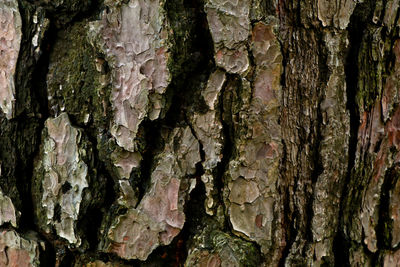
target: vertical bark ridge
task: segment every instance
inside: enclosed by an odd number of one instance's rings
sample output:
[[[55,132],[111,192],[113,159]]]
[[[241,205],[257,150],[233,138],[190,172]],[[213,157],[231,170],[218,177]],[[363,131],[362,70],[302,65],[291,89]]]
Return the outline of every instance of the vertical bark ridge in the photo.
[[[286,154],[284,176],[292,198],[289,202],[289,224],[293,224],[291,232],[295,232],[295,237],[290,237],[292,243],[285,264],[334,264],[333,242],[338,228],[341,192],[348,162],[347,158],[348,150],[348,140],[350,124],[346,106],[346,90],[343,53],[347,48],[347,25],[355,4],[351,2],[317,2],[307,1],[296,6],[289,3],[283,6],[281,13],[291,14],[288,20],[281,22],[281,41],[286,57],[283,97],[283,104],[281,122],[283,126]],[[338,11],[344,7],[349,8],[342,13]]]

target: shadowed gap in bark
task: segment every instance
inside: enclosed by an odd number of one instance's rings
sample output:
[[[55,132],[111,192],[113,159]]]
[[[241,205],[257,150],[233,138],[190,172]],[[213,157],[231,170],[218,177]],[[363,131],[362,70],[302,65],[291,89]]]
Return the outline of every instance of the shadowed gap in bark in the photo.
[[[319,89],[318,96],[317,111],[317,119],[310,125],[310,130],[315,129],[314,136],[309,136],[310,139],[308,141],[312,146],[312,165],[313,169],[311,173],[311,182],[312,192],[315,193],[315,187],[319,176],[324,172],[320,151],[321,147],[321,142],[323,138],[321,130],[324,126],[321,108],[321,104],[323,100],[323,92],[327,86],[330,74],[329,68],[327,64],[328,59],[328,55],[325,47],[323,38],[324,38],[322,29],[315,29],[317,37],[318,52],[318,66],[319,72],[317,89]],[[311,195],[307,205],[307,214],[308,214],[306,227],[307,231],[306,235],[309,242],[312,243],[313,241],[312,226],[312,221],[314,214],[313,205],[314,199]],[[315,138],[314,142],[311,138]]]
[[[13,122],[17,124],[16,141],[18,144],[17,149],[18,157],[17,164],[15,169],[17,188],[20,194],[22,204],[20,208],[21,215],[19,228],[21,232],[26,232],[32,230],[36,231],[39,235],[41,239],[49,241],[40,232],[34,222],[33,209],[33,202],[31,196],[31,182],[33,171],[33,158],[38,153],[41,140],[41,132],[44,126],[44,121],[48,118],[47,105],[47,101],[46,78],[48,69],[50,49],[55,39],[54,28],[50,27],[47,32],[42,42],[41,50],[41,54],[36,62],[33,56],[31,40],[33,36],[32,23],[32,16],[35,11],[35,7],[23,1],[19,1],[19,6],[22,22],[22,37],[21,46],[16,73],[16,104],[17,116]],[[50,242],[46,242],[46,248],[44,251],[40,246],[40,261],[49,266],[54,265],[55,261],[55,251]]]
[[[174,66],[171,72],[172,78],[170,83],[166,90],[166,105],[161,114],[161,118],[155,121],[151,121],[147,119],[141,124],[140,129],[144,138],[144,146],[143,159],[140,174],[135,175],[135,179],[130,178],[131,182],[135,180],[134,185],[139,188],[139,201],[142,199],[149,186],[151,173],[155,165],[154,158],[163,146],[161,136],[161,129],[172,129],[177,126],[186,124],[185,119],[187,113],[204,109],[205,104],[200,97],[201,89],[208,77],[213,67],[212,46],[211,36],[209,32],[207,22],[203,8],[204,4],[202,0],[175,0],[166,2],[166,8],[167,16],[174,31],[173,40],[174,46],[171,52]]]
[[[145,120],[140,127],[143,132],[145,146],[140,171],[140,179],[134,183],[139,187],[139,201],[143,198],[150,184],[152,171],[156,165],[155,158],[164,145],[161,136],[162,129],[169,130],[179,126],[190,125],[188,118],[193,112],[205,112],[206,105],[200,94],[208,79],[211,72],[215,67],[213,59],[213,45],[205,13],[203,0],[175,0],[166,2],[167,16],[174,32],[174,47],[171,52],[173,61],[175,65],[171,71],[172,79],[166,91],[166,108],[162,111],[161,118],[155,121]],[[191,178],[196,178],[197,184],[191,193],[185,207],[186,222],[179,235],[167,246],[160,246],[152,252],[146,262],[138,264],[140,266],[148,264],[161,264],[171,266],[182,266],[186,259],[187,255],[186,241],[196,233],[192,231],[206,214],[204,210],[205,188],[200,178],[204,171],[200,162],[196,166],[196,174]],[[203,162],[205,156],[199,141],[201,158]],[[196,136],[192,128],[192,133]]]
[[[234,131],[232,117],[232,103],[234,100],[234,93],[232,89],[241,86],[238,77],[231,75],[227,75],[227,79],[220,93],[219,102],[219,106],[220,120],[222,125],[223,139],[224,140],[222,152],[222,157],[221,161],[217,164],[217,168],[215,180],[215,185],[217,189],[219,201],[223,208],[225,214],[227,213],[222,194],[224,189],[224,176],[229,167],[229,163],[234,153],[235,148],[234,145]],[[229,217],[225,215],[224,231],[231,231],[232,227],[230,224]]]
[[[284,249],[282,252],[282,256],[279,262],[279,267],[285,267],[285,261],[290,252],[290,248],[294,242],[296,234],[296,230],[293,223],[291,223],[290,205],[289,201],[290,197],[290,192],[289,188],[285,182],[280,182],[279,186],[279,190],[282,196],[284,209],[284,217],[283,224],[286,225],[286,244]],[[286,87],[286,77],[287,59],[289,53],[287,49],[284,49],[285,45],[279,37],[278,39],[280,46],[282,57],[282,72],[280,80],[281,89]],[[285,167],[287,163],[288,158],[287,151],[287,146],[285,141],[282,137],[282,157],[280,167],[281,173],[285,173],[286,169]],[[279,125],[282,125],[281,116],[279,119]],[[282,98],[281,102],[283,103],[283,99],[284,95],[282,93]],[[279,8],[284,8],[280,3]]]
[[[381,250],[392,250],[391,245],[392,238],[391,234],[393,225],[392,224],[392,220],[389,212],[390,198],[393,193],[392,192],[399,178],[400,174],[398,170],[399,166],[395,166],[388,170],[387,170],[382,187],[379,208],[379,219],[377,227],[378,248]]]
[[[63,28],[76,22],[76,20],[82,20],[88,17],[92,17],[100,11],[96,7],[100,6],[98,1],[93,1],[90,9],[78,15],[66,25],[58,30],[52,22],[52,15],[48,13],[43,15],[51,18],[49,27],[45,33],[41,45],[40,57],[34,62],[33,52],[31,41],[33,36],[32,21],[32,17],[39,7],[21,0],[19,2],[22,21],[22,30],[23,34],[16,76],[19,77],[16,81],[17,103],[17,110],[22,110],[23,112],[17,116],[17,134],[18,150],[19,156],[16,170],[17,180],[17,186],[22,198],[22,204],[20,226],[21,231],[35,230],[40,235],[43,240],[47,240],[45,252],[40,246],[40,262],[45,266],[68,266],[72,264],[73,260],[73,253],[63,246],[59,247],[54,240],[50,240],[48,235],[43,235],[36,225],[34,221],[31,185],[31,181],[33,174],[34,162],[33,157],[38,153],[41,140],[41,134],[46,120],[49,116],[48,105],[47,82],[47,77],[52,49],[57,37],[58,31]],[[92,247],[98,241],[93,239],[93,232],[97,231],[98,227],[91,224],[89,228],[88,240]],[[92,214],[99,218],[98,214]],[[46,13],[42,8],[42,12]]]
[[[343,231],[343,205],[352,185],[352,175],[355,162],[356,153],[358,138],[358,131],[360,123],[360,117],[358,104],[356,100],[358,89],[359,91],[358,84],[359,73],[358,60],[360,48],[367,22],[371,19],[373,11],[374,5],[373,1],[367,1],[357,5],[350,19],[350,22],[348,26],[348,32],[349,46],[345,64],[346,86],[346,93],[347,101],[346,106],[350,115],[350,131],[347,173],[345,178],[340,200],[339,227],[335,238],[333,247],[335,258],[335,266],[349,266],[349,253],[350,245],[349,240],[346,240]]]

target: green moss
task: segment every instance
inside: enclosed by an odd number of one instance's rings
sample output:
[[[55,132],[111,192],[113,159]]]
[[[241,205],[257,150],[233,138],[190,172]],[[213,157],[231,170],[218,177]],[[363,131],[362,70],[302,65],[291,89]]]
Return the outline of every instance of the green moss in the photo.
[[[382,29],[374,26],[370,26],[366,29],[366,33],[361,44],[358,56],[359,75],[358,80],[358,85],[359,89],[356,98],[358,105],[364,110],[368,110],[373,106],[377,99],[381,99],[383,90],[382,87],[386,78],[390,73],[391,71],[386,64],[391,56],[391,49],[390,38],[386,38],[385,34],[382,31]]]
[[[33,176],[31,182],[31,187],[32,197],[34,205],[33,210],[34,208],[34,221],[36,225],[47,225],[47,219],[46,214],[42,212],[42,204],[41,206],[42,201],[43,191],[42,186],[42,182],[45,172],[43,166],[40,162],[42,159],[42,153],[38,153],[34,160],[34,168]],[[45,127],[42,132],[41,143],[43,144],[45,140],[48,136],[47,130]],[[40,145],[40,152],[43,151],[43,145]]]
[[[52,114],[59,113],[65,110],[70,116],[72,121],[80,126],[90,124],[96,127],[107,128],[110,114],[111,114],[109,100],[110,95],[109,76],[107,64],[101,56],[96,54],[94,50],[89,44],[86,38],[86,28],[87,22],[85,21],[76,24],[69,28],[60,32],[57,41],[51,51],[49,72],[47,77],[49,100],[49,108]],[[98,66],[96,70],[96,61]]]
[[[93,0],[38,0],[34,3],[44,8],[50,17],[54,24],[58,27],[62,27],[67,24],[71,22],[75,17],[85,12],[92,11],[94,4],[103,1]]]

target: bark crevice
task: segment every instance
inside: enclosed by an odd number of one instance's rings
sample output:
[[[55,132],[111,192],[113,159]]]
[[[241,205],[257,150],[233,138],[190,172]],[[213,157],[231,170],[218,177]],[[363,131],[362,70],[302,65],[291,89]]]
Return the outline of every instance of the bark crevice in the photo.
[[[233,126],[231,109],[232,101],[231,97],[232,97],[231,93],[227,92],[228,84],[234,81],[234,76],[228,75],[226,80],[222,88],[219,99],[219,115],[222,126],[223,141],[222,158],[218,164],[216,168],[215,181],[215,185],[217,189],[219,201],[223,208],[224,214],[226,214],[226,207],[223,199],[224,183],[224,177],[226,172],[229,168],[229,163],[234,153],[234,138],[233,134],[234,130]],[[229,218],[225,218],[224,227],[224,231],[232,231],[232,227],[230,223]]]
[[[350,130],[347,172],[343,182],[344,184],[340,197],[339,226],[334,242],[335,265],[340,266],[350,266],[349,251],[352,246],[352,241],[346,237],[343,217],[345,214],[346,199],[350,197],[351,190],[354,190],[352,181],[354,174],[354,169],[355,165],[358,141],[358,134],[360,123],[360,117],[359,108],[357,100],[357,95],[359,91],[359,56],[364,33],[369,20],[372,18],[373,2],[368,1],[357,5],[351,17],[347,30],[348,34],[349,46],[347,52],[345,64],[346,92],[347,100],[346,107],[350,115]]]

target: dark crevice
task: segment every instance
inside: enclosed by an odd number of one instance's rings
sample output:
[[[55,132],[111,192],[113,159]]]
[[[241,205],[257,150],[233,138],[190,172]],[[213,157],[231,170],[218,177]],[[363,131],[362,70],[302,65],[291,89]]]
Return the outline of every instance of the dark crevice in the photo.
[[[76,1],[73,4],[73,0],[56,1],[38,0],[19,0],[29,2],[33,5],[38,8],[42,8],[46,11],[46,15],[52,22],[55,27],[59,29],[65,28],[75,23],[80,22],[88,18],[96,18],[100,12],[100,11],[104,9],[103,0],[94,0]]]
[[[283,70],[280,81],[282,88],[282,103],[287,106],[281,108],[281,115],[279,123],[283,129],[283,156],[280,166],[280,172],[283,176],[279,186],[283,201],[284,213],[284,229],[286,229],[286,243],[278,266],[286,266],[289,255],[293,264],[305,264],[304,260],[307,255],[308,246],[314,243],[312,228],[314,194],[319,176],[324,172],[320,153],[322,140],[323,112],[321,108],[321,104],[325,96],[324,91],[327,85],[330,74],[329,66],[327,65],[328,53],[324,41],[324,31],[311,24],[306,29],[304,25],[294,23],[287,25],[281,23],[280,41],[281,49]],[[316,67],[312,65],[304,65],[309,62],[288,65],[288,60],[297,60],[295,55],[293,59],[293,53],[300,53],[305,50],[301,46],[308,46],[308,49],[314,49],[317,56],[318,72],[313,71],[318,74],[308,79],[315,79],[315,85],[309,85],[299,81],[291,81],[296,85],[290,84],[285,80],[289,77],[287,71],[291,72],[291,67],[311,69]],[[307,103],[312,100],[313,110],[310,115],[304,115],[300,106],[296,121],[289,122],[284,116],[289,116],[290,112],[287,102],[294,101],[288,97],[292,97],[297,101],[292,105],[300,105],[297,103]],[[287,159],[292,140],[285,140],[297,135],[298,139],[297,156],[295,160],[300,165],[291,170],[292,163]],[[298,241],[302,255],[290,255],[290,251]],[[305,169],[302,155],[308,158],[309,162]],[[289,132],[285,127],[296,129],[297,133]],[[304,125],[291,126],[286,124],[304,123]],[[304,198],[304,204],[300,205],[295,203]],[[301,245],[301,239],[306,239],[305,246]],[[297,17],[293,20],[301,23]],[[307,44],[303,38],[309,39]],[[308,173],[307,177],[301,173]],[[292,178],[289,181],[286,175]],[[298,187],[299,183],[303,188]],[[309,147],[310,152],[306,152]]]
[[[296,229],[294,223],[291,223],[292,219],[292,216],[297,216],[299,215],[289,213],[291,209],[290,206],[290,199],[291,193],[289,185],[284,186],[280,185],[279,190],[283,199],[284,215],[283,225],[285,226],[284,229],[286,229],[286,234],[285,236],[286,244],[282,252],[282,255],[279,262],[278,267],[285,267],[285,262],[290,252],[290,248],[291,248],[295,241],[296,233]],[[283,153],[281,167],[286,165],[287,157],[287,152],[286,143],[284,139],[282,139],[282,149]],[[284,174],[286,170],[282,167],[281,170]]]
[[[335,236],[333,248],[335,257],[335,266],[349,266],[349,250],[351,245],[345,236],[342,229],[344,229],[343,215],[344,209],[347,202],[346,199],[350,197],[350,190],[353,176],[358,138],[358,130],[360,123],[360,118],[359,109],[357,101],[359,72],[358,60],[363,36],[368,24],[367,22],[371,20],[374,5],[373,1],[366,1],[363,3],[358,3],[351,17],[348,27],[349,48],[345,64],[346,86],[346,95],[347,99],[346,108],[348,109],[350,116],[350,135],[349,140],[347,173],[343,183],[344,185],[341,193],[339,219],[341,217],[336,237]]]
[[[151,174],[156,165],[157,157],[165,145],[162,136],[163,131],[170,132],[176,127],[184,127],[189,125],[193,134],[197,138],[189,119],[195,112],[202,113],[206,112],[207,106],[201,96],[201,91],[205,86],[211,72],[214,68],[213,55],[213,45],[205,13],[203,0],[177,0],[166,2],[165,7],[168,19],[174,33],[172,39],[171,61],[168,66],[172,77],[171,81],[165,92],[166,103],[164,108],[161,112],[159,119],[153,121],[146,119],[141,123],[138,136],[142,157],[140,171],[132,173],[130,180],[133,187],[138,189],[139,201],[143,198],[149,187],[151,179]],[[153,251],[145,262],[136,261],[119,261],[139,266],[155,265],[160,266],[183,266],[187,256],[186,241],[196,233],[192,231],[202,218],[207,215],[204,210],[205,189],[200,177],[205,173],[200,161],[196,166],[196,172],[193,176],[196,180],[196,186],[190,194],[189,199],[186,203],[185,210],[186,221],[184,227],[169,245],[159,247]],[[205,156],[201,142],[199,140],[201,158],[204,162]]]
[[[133,171],[129,179],[132,187],[137,190],[138,198],[138,205],[140,201],[144,196],[148,189],[150,185],[151,178],[151,174],[156,164],[156,155],[161,151],[164,146],[163,140],[161,134],[163,127],[161,122],[155,121],[151,121],[147,119],[142,122],[139,132],[139,135],[144,137],[144,149],[142,152],[142,159],[139,172]]]
[[[183,266],[187,256],[187,241],[197,233],[192,231],[197,227],[206,214],[204,208],[205,194],[205,187],[201,180],[204,171],[202,163],[206,159],[202,144],[198,138],[190,122],[190,118],[195,112],[202,113],[206,112],[207,106],[201,96],[201,91],[205,86],[211,72],[214,68],[213,55],[213,45],[205,13],[204,12],[204,0],[177,0],[175,1],[167,1],[166,6],[167,15],[174,31],[174,48],[172,52],[173,63],[178,66],[171,69],[172,79],[166,93],[166,107],[158,121],[149,123],[144,127],[151,130],[145,134],[151,134],[152,129],[159,134],[159,140],[161,141],[160,128],[171,129],[180,126],[189,126],[192,133],[199,142],[199,152],[202,161],[196,164],[196,172],[193,176],[196,180],[196,186],[189,195],[185,207],[186,223],[180,232],[168,246],[159,246],[149,257],[145,264],[161,264],[165,266]],[[143,157],[143,172],[147,173],[149,179],[151,166],[154,166],[154,152],[161,148],[152,146]],[[160,144],[157,140],[154,144]]]
[[[64,195],[66,193],[72,188],[70,183],[67,181],[62,185],[61,190]]]
[[[377,247],[381,250],[391,250],[392,236],[391,235],[393,226],[389,208],[390,208],[390,198],[393,193],[392,192],[399,178],[399,166],[396,166],[386,171],[381,189],[381,193],[379,207],[379,213],[378,222],[376,230],[377,240]]]
[[[62,25],[62,28],[65,28],[72,24],[78,23],[88,19],[93,19],[93,20],[97,19],[102,10],[104,10],[104,0],[87,0],[85,1],[80,1],[81,3],[85,3],[86,7],[79,11],[76,15],[72,16],[68,16],[72,19],[71,20],[70,22]],[[58,17],[60,13],[60,11],[55,11],[57,12],[52,12],[49,16],[49,17],[52,21],[60,19]]]
[[[321,161],[321,143],[323,140],[322,132],[321,131],[323,127],[323,116],[321,106],[321,104],[325,97],[324,92],[326,89],[331,72],[327,64],[328,60],[328,53],[324,41],[324,31],[316,30],[318,49],[318,68],[319,72],[318,77],[317,93],[318,97],[317,101],[316,118],[315,120],[311,122],[310,129],[312,133],[306,143],[311,144],[312,153],[311,156],[312,161],[311,182],[311,192],[312,192],[307,201],[307,206],[306,211],[307,215],[306,232],[306,238],[310,244],[314,243],[312,221],[314,214],[313,206],[314,200],[314,196],[316,192],[316,187],[319,177],[324,171],[322,162]]]
[[[112,205],[117,197],[115,191],[115,185],[106,167],[99,154],[98,147],[98,143],[97,139],[89,129],[85,132],[85,136],[89,142],[89,146],[87,150],[92,152],[92,158],[87,159],[88,164],[93,164],[94,168],[87,171],[90,178],[89,183],[89,187],[84,189],[82,199],[90,199],[90,202],[86,205],[81,207],[82,210],[79,215],[76,228],[78,229],[80,237],[81,235],[86,243],[87,240],[87,252],[96,251],[101,240],[101,235],[100,230],[103,217],[110,210]]]
[[[289,184],[284,179],[280,179],[279,187],[278,187],[282,197],[284,215],[283,222],[284,228],[286,229],[285,238],[286,243],[284,248],[282,251],[282,255],[278,264],[279,267],[285,267],[285,262],[290,252],[290,249],[294,243],[296,235],[296,231],[294,223],[291,223],[293,216],[298,216],[291,213],[290,201],[291,197],[291,192]],[[280,78],[280,82],[281,88],[286,88],[286,82],[287,60],[289,57],[289,53],[287,49],[285,49],[286,45],[282,40],[282,38],[278,38],[279,46],[281,51],[282,57],[282,73]],[[283,177],[287,171],[285,166],[287,166],[288,157],[287,153],[288,151],[285,139],[283,137],[281,141],[282,145],[282,156],[280,166],[280,172]],[[282,118],[283,107],[281,107],[279,120],[278,123],[281,127],[283,125]],[[282,96],[281,103],[284,103],[285,91],[283,91]],[[283,8],[282,4],[279,4],[279,8]]]
[[[399,31],[400,31],[399,27],[394,27],[396,28],[392,29],[392,36],[390,37],[399,36]],[[397,8],[397,11],[396,13],[395,20],[393,21],[398,22],[400,18],[400,8]],[[391,38],[391,39],[393,42],[394,43],[396,39],[397,38]],[[393,43],[392,45],[391,47],[393,47]]]
[[[33,157],[38,154],[41,141],[41,135],[45,122],[50,115],[48,110],[47,77],[52,49],[56,41],[59,29],[52,22],[46,31],[40,45],[41,50],[39,56],[35,61],[31,40],[36,31],[33,27],[32,16],[38,10],[38,17],[49,15],[37,6],[29,4],[25,1],[19,1],[22,21],[22,30],[23,34],[17,70],[16,88],[17,96],[17,116],[15,120],[17,125],[18,160],[16,169],[17,187],[20,193],[22,205],[20,205],[21,216],[19,228],[21,232],[28,232],[34,229],[39,235],[41,240],[46,240],[45,250],[40,249],[40,261],[42,266],[71,266],[73,259],[73,253],[68,251],[63,245],[48,235],[43,233],[36,224],[34,220],[34,208],[32,196],[32,182],[34,163]],[[93,234],[91,233],[98,228],[93,227],[98,221],[88,227],[88,239],[92,247],[98,240],[91,242]],[[56,206],[55,213],[55,220],[60,221],[60,206]],[[93,13],[82,13],[82,16],[75,17],[75,19],[84,19],[85,16],[92,16]],[[64,183],[62,190],[68,191],[71,186]],[[89,212],[92,218],[100,218],[97,216]],[[71,24],[75,23],[75,20],[71,20]],[[97,12],[92,9],[90,12]]]
[[[103,262],[106,263],[112,262],[114,266],[142,266],[142,262],[139,260],[133,259],[135,260],[127,260],[119,258],[116,254],[111,253],[107,253],[100,251],[96,251],[95,253],[93,252],[86,252],[81,254],[74,259],[75,260],[74,265],[68,265],[71,266],[87,266],[86,264],[89,262],[93,262],[94,260],[95,259]]]
[[[140,169],[140,173],[133,173],[130,180],[134,187],[138,187],[140,201],[149,187],[151,172],[155,165],[155,157],[162,149],[164,145],[161,136],[161,131],[172,129],[179,126],[185,126],[188,115],[194,112],[204,112],[206,105],[202,99],[200,93],[206,82],[213,67],[212,42],[205,14],[203,10],[204,4],[202,0],[177,0],[167,2],[165,7],[171,26],[174,30],[172,41],[174,45],[171,52],[173,65],[169,65],[172,78],[170,83],[166,90],[166,104],[160,115],[160,119],[153,121],[146,119],[141,123],[139,134],[143,148],[142,155],[143,158]]]
[[[215,65],[213,60],[213,45],[207,22],[206,16],[203,10],[204,4],[202,0],[182,1],[183,0],[167,1],[166,8],[170,23],[176,27],[173,39],[174,47],[172,54],[174,66],[170,66],[172,76],[172,80],[167,89],[166,96],[166,107],[161,116],[163,120],[163,124],[172,128],[185,123],[185,116],[194,112],[204,113],[208,109],[201,95],[201,88],[205,88],[207,80]],[[193,23],[193,26],[187,24]]]
[[[55,266],[55,261],[56,261],[55,257],[56,253],[53,246],[50,246],[46,244],[45,243],[45,248],[41,247],[43,246],[39,246],[39,256],[40,266],[46,267],[47,266]]]
[[[52,266],[63,267],[69,267],[74,265],[75,258],[74,258],[73,254],[67,247],[63,246],[57,246],[56,250],[55,251],[55,258],[56,256],[55,264]]]
[[[88,241],[86,252],[95,251],[98,249],[98,245],[100,242],[100,237],[102,236],[100,232],[101,223],[105,213],[108,211],[111,204],[107,202],[104,206],[100,206],[92,207],[87,210],[82,218],[78,221],[77,228],[85,234],[80,236],[83,236],[85,242]]]
[[[49,58],[50,48],[55,40],[55,31],[53,27],[48,28],[46,36],[42,41],[41,48],[42,52],[37,62],[35,62],[32,52],[31,41],[34,33],[30,27],[32,22],[32,13],[33,7],[20,2],[20,10],[23,23],[23,34],[17,70],[16,90],[17,94],[17,133],[18,153],[18,160],[16,169],[17,185],[22,201],[20,227],[21,231],[37,230],[33,220],[33,202],[31,198],[31,181],[33,174],[33,158],[38,153],[41,137],[41,132],[44,127],[44,121],[48,118],[47,105],[46,76],[49,63]]]
[[[54,215],[53,217],[56,222],[61,222],[61,205],[60,207],[59,203],[57,203],[54,208]]]
[[[306,221],[307,219],[306,226],[306,237],[309,243],[313,243],[314,242],[312,230],[313,230],[312,224],[312,220],[314,216],[314,211],[313,206],[314,200],[314,195],[316,191],[316,185],[319,177],[323,172],[323,166],[321,161],[320,148],[321,143],[322,139],[321,131],[322,121],[322,115],[321,111],[320,106],[321,101],[319,101],[317,115],[316,126],[312,125],[311,128],[315,128],[316,130],[314,138],[315,138],[314,143],[312,143],[312,154],[313,168],[311,174],[311,185],[312,189],[311,190],[312,194],[308,196],[306,211],[307,216]]]
[[[41,42],[41,51],[36,62],[33,52],[31,41],[35,32],[32,28],[32,16],[36,8],[28,4],[23,1],[19,1],[22,21],[22,33],[23,33],[17,69],[16,89],[17,95],[16,108],[17,112],[16,117],[17,128],[18,158],[16,169],[15,171],[16,175],[17,187],[21,197],[22,204],[19,208],[21,215],[19,229],[21,233],[33,230],[37,232],[41,240],[45,240],[45,251],[40,247],[40,260],[43,266],[52,266],[55,262],[55,250],[47,238],[41,232],[34,222],[34,205],[32,197],[32,184],[34,157],[39,151],[39,147],[41,142],[41,132],[44,127],[44,123],[48,116],[47,105],[47,93],[46,78],[48,69],[50,50],[52,45],[55,41],[56,31],[51,25],[47,30],[44,38]],[[38,16],[45,15],[39,12]]]
[[[223,198],[223,193],[225,185],[224,176],[229,167],[229,163],[235,153],[234,132],[233,111],[232,104],[235,100],[240,101],[240,100],[235,89],[238,90],[241,86],[240,78],[236,75],[227,74],[227,78],[225,83],[220,93],[218,107],[219,105],[219,111],[220,119],[222,126],[223,142],[222,157],[221,161],[217,164],[215,176],[215,186],[217,190],[218,194],[218,199],[224,210],[224,214],[228,214],[226,208]],[[225,216],[225,225],[223,230],[227,232],[233,229],[229,220],[229,216]]]
[[[290,213],[291,209],[290,205],[292,193],[291,189],[288,183],[284,179],[280,179],[279,190],[281,193],[284,210],[283,224],[286,230],[285,239],[286,243],[281,256],[278,266],[283,267],[285,266],[285,262],[288,256],[289,256],[290,250],[295,241],[296,233],[296,229],[294,223],[292,223],[294,216],[298,216],[291,212]],[[280,78],[280,82],[281,88],[286,88],[286,82],[287,60],[289,58],[289,54],[286,43],[282,42],[282,37],[278,39],[282,56],[282,73]],[[282,174],[283,178],[285,173],[287,172],[286,168],[288,159],[288,150],[285,139],[282,137],[282,149],[283,153],[280,165],[280,173]],[[283,107],[281,107],[279,120],[278,124],[283,127],[282,115]],[[283,89],[281,103],[284,103],[285,92]],[[279,4],[280,8],[284,8],[282,4]]]

